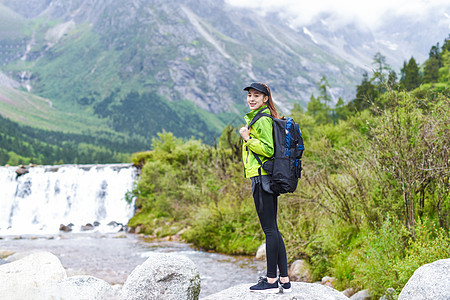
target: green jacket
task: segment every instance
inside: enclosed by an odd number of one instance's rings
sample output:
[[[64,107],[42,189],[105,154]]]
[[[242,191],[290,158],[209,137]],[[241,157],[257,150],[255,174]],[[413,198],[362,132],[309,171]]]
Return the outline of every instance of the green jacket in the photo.
[[[255,152],[260,158],[263,163],[273,156],[274,152],[273,129],[273,122],[271,118],[263,116],[257,122],[253,124],[250,130],[250,138],[247,142],[243,141],[242,150],[242,157],[244,168],[245,178],[255,177],[259,175],[258,170],[260,166],[259,162],[256,159],[251,151]],[[248,127],[248,125],[256,114],[261,110],[267,109],[267,113],[271,114],[266,105],[257,110],[247,113],[244,118]],[[268,173],[261,169],[261,175],[268,175]]]

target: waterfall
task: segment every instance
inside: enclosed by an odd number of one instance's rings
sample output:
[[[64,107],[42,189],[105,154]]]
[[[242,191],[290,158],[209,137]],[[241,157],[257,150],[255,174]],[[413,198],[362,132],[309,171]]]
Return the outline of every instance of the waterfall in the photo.
[[[73,223],[73,232],[80,231],[80,227],[88,223],[98,225],[95,229],[101,231],[114,231],[115,226],[107,224],[111,222],[126,224],[134,213],[134,200],[131,204],[126,201],[126,193],[132,190],[134,181],[136,177],[136,169],[130,164],[112,164],[108,165],[61,165],[28,167],[28,173],[20,176],[16,174],[17,167],[0,167],[0,235],[37,234],[58,234],[61,223],[66,225]]]

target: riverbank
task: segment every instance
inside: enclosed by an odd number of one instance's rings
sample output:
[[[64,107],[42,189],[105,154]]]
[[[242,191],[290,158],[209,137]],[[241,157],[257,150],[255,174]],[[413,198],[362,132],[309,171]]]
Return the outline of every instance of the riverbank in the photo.
[[[248,256],[232,256],[196,250],[195,248],[188,244],[180,242],[150,239],[132,234],[74,233],[66,233],[57,235],[35,236],[24,236],[20,238],[13,236],[7,236],[0,240],[0,251],[7,250],[19,253],[28,253],[36,251],[48,251],[57,256],[66,270],[68,276],[81,275],[90,275],[104,280],[113,285],[122,285],[133,270],[147,259],[150,254],[155,252],[164,253],[174,253],[186,256],[193,261],[199,270],[201,282],[201,298],[243,282],[254,282],[265,268],[265,263]]]

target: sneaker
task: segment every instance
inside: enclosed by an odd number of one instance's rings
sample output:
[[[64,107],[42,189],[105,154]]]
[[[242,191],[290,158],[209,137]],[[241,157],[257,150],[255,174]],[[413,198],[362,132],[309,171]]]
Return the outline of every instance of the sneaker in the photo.
[[[279,284],[280,284],[282,294],[283,293],[288,293],[292,292],[292,289],[290,281],[286,283],[281,283],[280,279],[278,279]]]
[[[268,283],[267,278],[265,278],[261,277],[256,285],[251,286],[250,289],[251,292],[270,293],[278,293],[279,291],[278,281],[272,284]]]

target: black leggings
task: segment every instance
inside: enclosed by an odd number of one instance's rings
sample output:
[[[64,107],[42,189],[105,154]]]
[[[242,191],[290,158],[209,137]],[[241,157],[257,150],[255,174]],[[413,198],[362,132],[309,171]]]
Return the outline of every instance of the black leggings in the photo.
[[[286,249],[281,235],[278,229],[277,222],[277,207],[278,197],[265,191],[259,187],[260,183],[252,180],[253,197],[261,226],[266,238],[266,249],[267,271],[267,277],[273,278],[277,278],[277,265],[279,269],[281,277],[288,277]],[[262,191],[263,208],[261,212],[259,208],[259,195]]]

